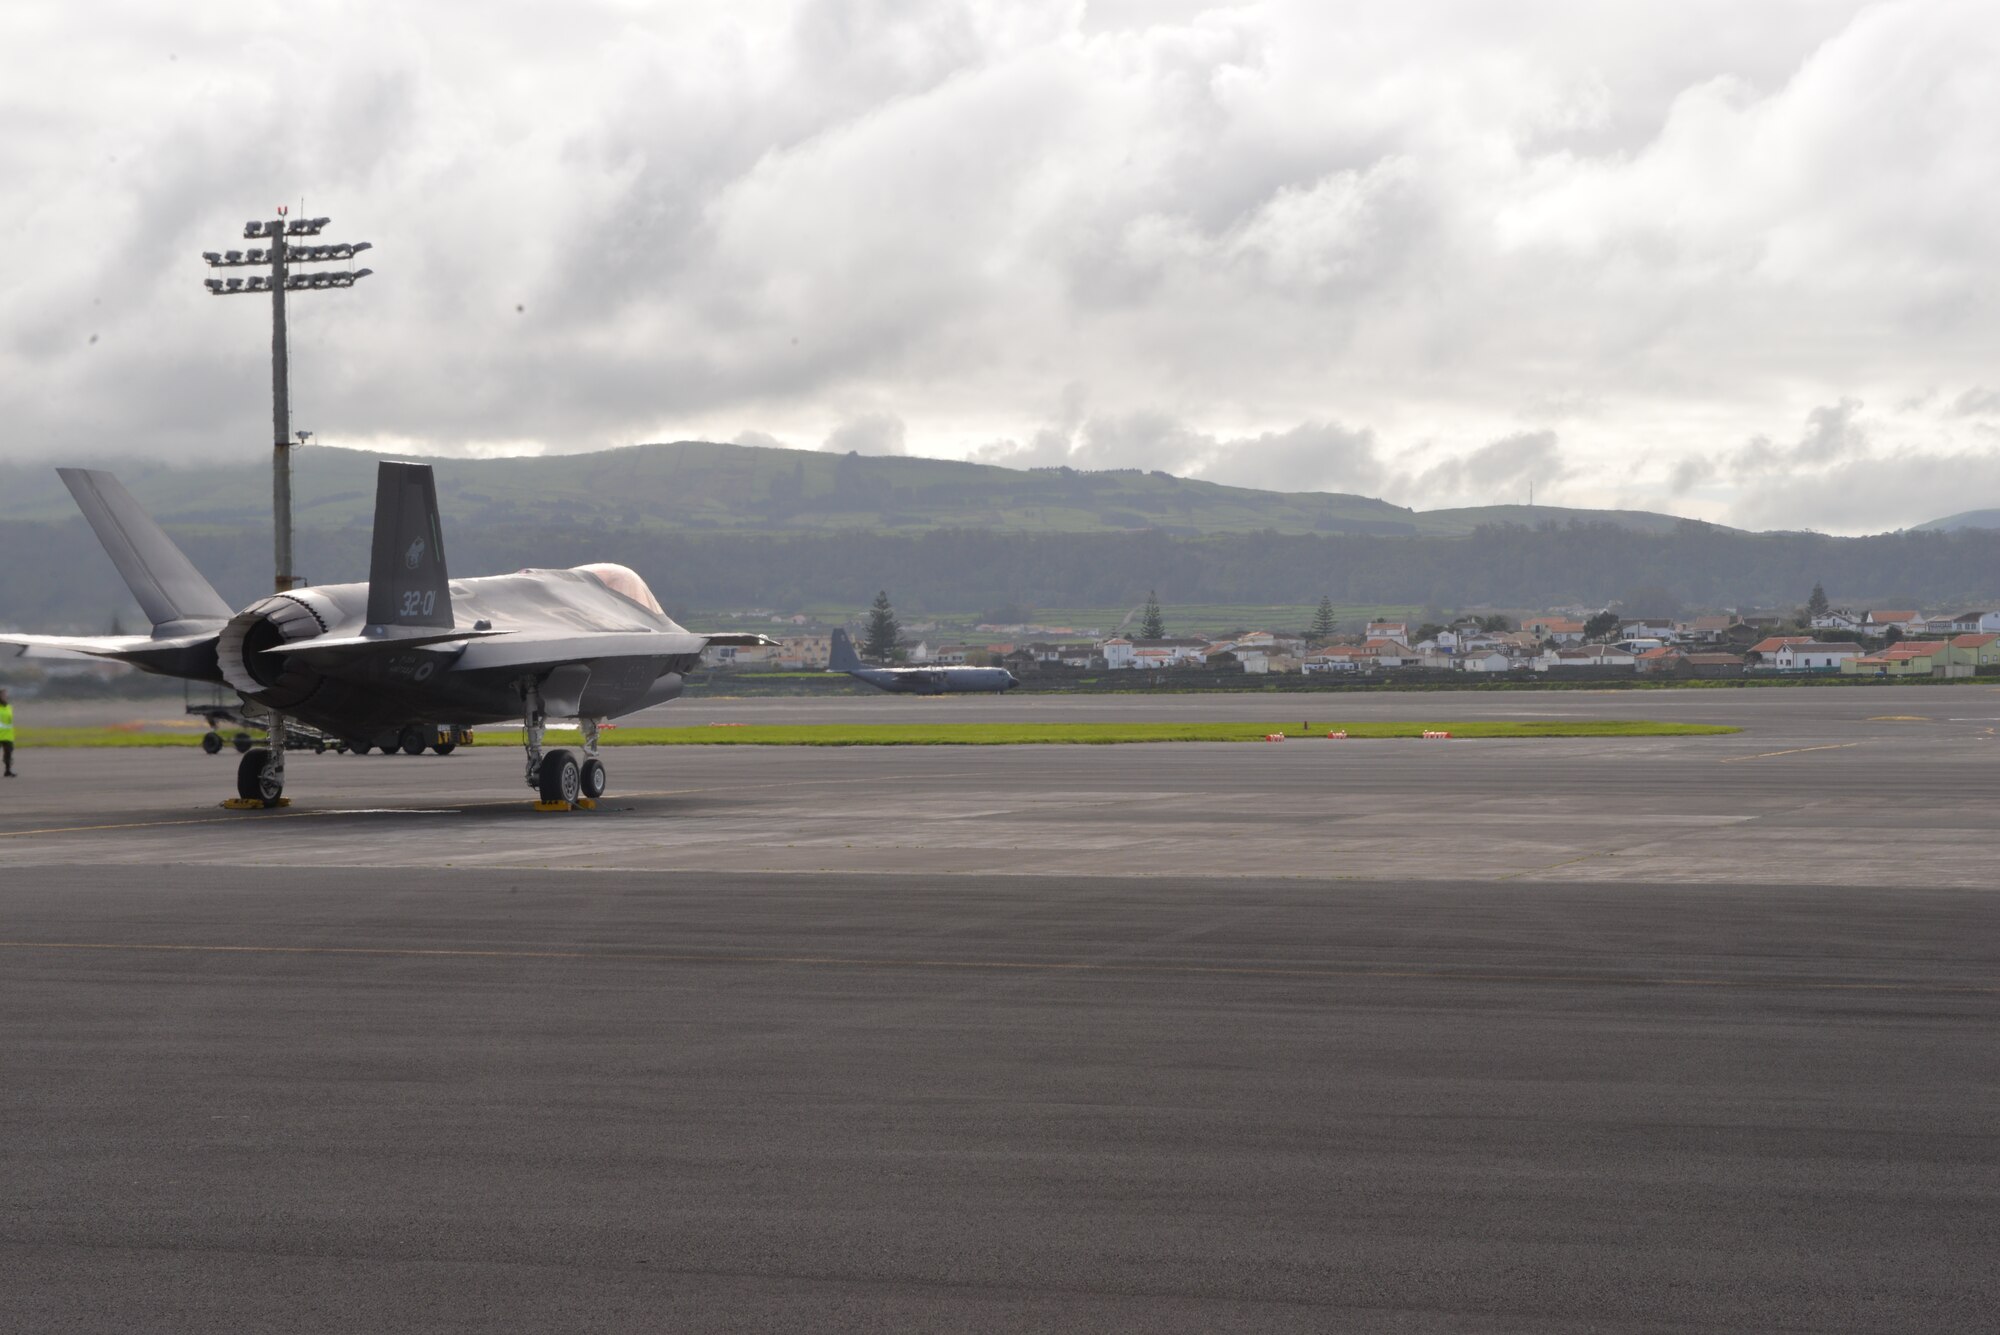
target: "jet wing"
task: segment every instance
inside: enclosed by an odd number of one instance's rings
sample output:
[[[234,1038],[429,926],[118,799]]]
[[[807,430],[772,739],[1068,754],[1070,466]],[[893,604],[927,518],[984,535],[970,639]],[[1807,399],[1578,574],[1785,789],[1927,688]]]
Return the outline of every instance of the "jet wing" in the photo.
[[[708,636],[685,632],[549,630],[509,634],[468,644],[451,669],[458,672],[487,670],[497,668],[526,669],[547,667],[611,657],[662,658],[698,655],[710,641]]]

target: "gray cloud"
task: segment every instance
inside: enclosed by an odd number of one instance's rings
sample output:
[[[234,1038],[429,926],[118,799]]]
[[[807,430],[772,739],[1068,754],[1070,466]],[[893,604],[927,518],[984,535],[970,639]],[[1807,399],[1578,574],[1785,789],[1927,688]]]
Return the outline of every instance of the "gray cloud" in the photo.
[[[1397,492],[1419,507],[1457,502],[1484,504],[1517,503],[1530,483],[1542,488],[1565,479],[1574,471],[1563,455],[1556,433],[1550,430],[1512,433],[1461,457],[1450,458],[1395,483]]]
[[[1243,486],[1286,491],[1328,491],[1375,494],[1388,475],[1377,454],[1377,443],[1372,431],[1350,429],[1336,423],[1311,422],[1284,431],[1224,442],[1203,468],[1200,475],[1209,480]]]
[[[1843,399],[1838,404],[1816,407],[1809,413],[1806,432],[1792,451],[1792,461],[1802,464],[1824,464],[1846,456],[1865,452],[1868,444],[1867,432],[1855,419],[1862,405],[1858,400]]]
[[[1810,528],[1846,532],[1877,532],[1912,526],[1971,509],[1992,508],[2000,501],[2000,453],[1940,453],[1907,448],[1878,457],[1845,460],[1825,470],[1800,474],[1775,474],[1749,482],[1737,495],[1729,510],[1730,522],[1750,528]]]
[[[1691,456],[1677,462],[1670,473],[1669,490],[1676,497],[1683,496],[1695,488],[1711,481],[1716,475],[1716,468],[1711,460],[1699,456]]]
[[[825,451],[843,453],[853,452],[865,455],[903,455],[907,453],[905,423],[893,414],[875,413],[852,418],[836,427],[821,447]]]
[[[2000,415],[2000,390],[1989,390],[1980,385],[1967,390],[1954,400],[1950,411],[1955,415],[1968,416]]]
[[[1973,0],[1754,6],[1711,0],[1604,15],[1595,0],[1331,7],[1307,2],[766,0],[722,9],[580,0],[557,22],[520,0],[410,7],[354,0],[332,28],[250,9],[219,30],[196,10],[112,0],[0,25],[9,48],[62,50],[62,62],[15,62],[0,96],[0,175],[14,265],[0,271],[0,453],[64,455],[129,439],[160,458],[252,449],[269,431],[259,303],[207,298],[197,256],[282,200],[335,216],[337,234],[376,242],[368,283],[299,301],[292,338],[299,422],[327,441],[415,450],[571,449],[734,432],[745,421],[782,439],[896,442],[851,406],[892,405],[905,449],[1018,462],[1161,468],[1274,485],[1506,495],[1532,474],[1584,505],[1647,487],[1720,516],[1787,471],[1818,476],[1892,457],[1978,458],[2000,404],[1991,384],[2000,201],[2000,105],[1989,8]],[[1802,486],[1791,522],[1835,526],[1833,500]],[[1050,408],[1048,385],[1089,384],[1088,402]],[[1566,437],[1540,448],[1506,432],[1561,423]],[[1452,461],[1424,442],[1493,442]],[[249,132],[283,114],[284,136]]]

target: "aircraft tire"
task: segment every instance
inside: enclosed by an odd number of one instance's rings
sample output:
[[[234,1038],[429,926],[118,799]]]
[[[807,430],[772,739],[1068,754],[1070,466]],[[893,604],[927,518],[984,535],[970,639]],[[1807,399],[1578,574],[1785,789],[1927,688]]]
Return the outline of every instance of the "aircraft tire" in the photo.
[[[212,730],[202,735],[201,746],[205,753],[209,755],[215,755],[221,752],[225,744],[219,733]]]
[[[564,747],[545,753],[538,772],[538,788],[541,801],[573,804],[581,794],[581,768],[574,752]]]
[[[435,729],[424,727],[420,725],[409,725],[402,729],[397,737],[403,753],[413,756],[421,755],[435,737]]]
[[[348,744],[349,753],[356,755],[367,755],[371,749],[371,743],[364,741],[356,741]]]
[[[608,784],[608,776],[602,761],[595,757],[587,757],[582,761],[579,779],[581,795],[592,800],[602,797]]]
[[[457,747],[458,743],[449,741],[434,743],[431,748],[437,755],[442,756],[450,755]]]
[[[272,752],[265,748],[254,748],[244,752],[240,760],[237,775],[237,793],[239,798],[250,800],[275,801],[282,793],[282,779],[268,770]]]
[[[240,754],[249,752],[254,744],[248,732],[239,732],[232,738],[232,743],[236,751]]]

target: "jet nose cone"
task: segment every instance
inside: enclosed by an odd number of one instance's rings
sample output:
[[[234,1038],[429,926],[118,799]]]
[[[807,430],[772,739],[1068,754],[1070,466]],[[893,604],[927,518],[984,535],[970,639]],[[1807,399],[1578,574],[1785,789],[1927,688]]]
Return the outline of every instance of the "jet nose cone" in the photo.
[[[1018,687],[1022,684],[1019,679],[1015,677],[1010,673],[1007,678],[1006,689],[1011,690]]]

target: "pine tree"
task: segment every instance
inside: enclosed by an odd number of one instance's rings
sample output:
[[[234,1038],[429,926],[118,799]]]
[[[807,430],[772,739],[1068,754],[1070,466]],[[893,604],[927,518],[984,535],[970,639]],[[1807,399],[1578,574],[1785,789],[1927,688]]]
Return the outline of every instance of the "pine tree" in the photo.
[[[1166,632],[1162,612],[1155,592],[1149,591],[1148,599],[1143,613],[1140,629],[1140,638],[1152,640],[1164,639]]]
[[[1324,641],[1332,636],[1336,625],[1334,611],[1329,596],[1323,596],[1314,617],[1309,634],[1313,641]]]
[[[1830,609],[1830,604],[1822,584],[1816,582],[1813,588],[1806,607],[1809,616],[1814,617],[1824,616]]]
[[[879,662],[891,661],[895,657],[900,628],[885,589],[879,592],[870,610],[862,652],[864,657]]]

